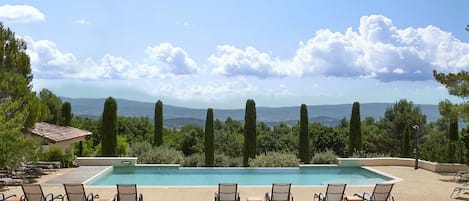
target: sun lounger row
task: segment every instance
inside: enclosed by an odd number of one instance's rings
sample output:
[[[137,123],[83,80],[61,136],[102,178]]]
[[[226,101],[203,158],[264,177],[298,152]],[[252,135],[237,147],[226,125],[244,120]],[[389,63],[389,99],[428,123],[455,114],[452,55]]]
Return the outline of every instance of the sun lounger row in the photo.
[[[394,197],[390,194],[394,184],[376,184],[372,193],[353,194],[355,196],[346,197],[345,192],[346,184],[328,184],[327,188],[325,193],[315,193],[313,196],[313,200],[326,201],[335,201],[352,200],[356,198],[360,200],[379,201],[383,201],[394,200]],[[293,201],[293,196],[291,192],[291,184],[285,184],[273,183],[271,192],[267,192],[265,195],[265,201]],[[229,183],[222,183],[218,185],[218,192],[215,193],[215,201],[240,201],[240,196],[237,190],[237,184]]]
[[[52,201],[56,200],[79,201],[93,201],[100,196],[92,193],[86,194],[83,184],[63,184],[65,189],[66,195],[64,196],[60,194],[59,195],[55,195],[51,193],[45,195],[42,188],[39,184],[31,184],[27,185],[22,185],[22,188],[24,195],[20,197],[20,201]],[[135,184],[117,184],[117,192],[112,201],[143,201],[143,195],[137,192],[137,188]],[[6,198],[2,193],[0,196],[0,201],[3,201],[10,197],[16,197],[16,195],[11,195]]]
[[[65,189],[66,195],[54,195],[50,193],[45,195],[40,185],[38,184],[32,184],[28,185],[22,185],[22,189],[25,194],[19,199],[22,201],[53,201],[57,199],[72,201],[94,201],[95,198],[99,198],[99,195],[91,193],[86,194],[83,184],[63,184]],[[345,192],[346,184],[328,184],[327,188],[325,193],[315,193],[312,200],[327,201],[336,201],[351,200],[355,198],[372,201],[382,201],[395,200],[391,195],[393,184],[376,184],[372,193],[354,194],[354,197],[347,197],[344,192]],[[287,183],[273,183],[271,191],[265,194],[265,201],[294,201],[291,191],[291,184]],[[238,185],[234,183],[220,183],[214,197],[215,201],[241,201],[238,189]],[[137,188],[135,184],[117,184],[117,193],[112,201],[143,201],[143,195],[137,192]],[[0,194],[0,201],[4,201],[10,197],[16,197],[16,195],[5,196],[4,194]]]

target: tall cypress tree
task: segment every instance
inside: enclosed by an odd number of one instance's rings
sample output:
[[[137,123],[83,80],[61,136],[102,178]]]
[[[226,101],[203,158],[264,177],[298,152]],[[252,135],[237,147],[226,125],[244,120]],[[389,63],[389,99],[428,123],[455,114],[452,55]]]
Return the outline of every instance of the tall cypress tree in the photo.
[[[360,151],[361,149],[361,128],[360,111],[360,107],[359,102],[354,102],[353,104],[349,128],[349,155],[351,156],[356,151]]]
[[[205,154],[205,165],[209,167],[214,166],[214,137],[213,114],[213,110],[212,108],[208,108],[206,117],[205,132],[205,144],[204,142],[205,148],[204,146]]]
[[[159,146],[163,144],[163,104],[161,100],[158,100],[155,104],[154,123],[154,141],[153,145],[155,146]]]
[[[71,108],[71,104],[68,102],[64,102],[62,105],[59,122],[59,125],[64,126],[71,126],[72,117]]]
[[[103,133],[102,142],[102,155],[105,156],[116,156],[117,136],[117,104],[114,98],[110,97],[108,98],[107,98],[104,105],[104,109],[102,115],[102,128],[103,130],[102,135]]]
[[[249,159],[251,159],[255,157],[256,153],[256,111],[255,104],[254,100],[250,99],[248,99],[246,103],[245,115],[244,130],[244,151],[243,164],[246,168],[248,165]]]
[[[299,148],[299,156],[301,160],[305,163],[310,163],[311,157],[310,144],[308,130],[308,115],[307,106],[303,103],[300,108],[300,119]]]

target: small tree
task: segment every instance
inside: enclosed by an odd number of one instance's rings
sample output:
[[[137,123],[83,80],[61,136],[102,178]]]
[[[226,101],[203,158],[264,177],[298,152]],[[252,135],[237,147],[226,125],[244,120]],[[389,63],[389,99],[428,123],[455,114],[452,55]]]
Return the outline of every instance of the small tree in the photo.
[[[155,103],[154,130],[154,141],[153,145],[155,146],[159,146],[163,144],[163,104],[161,100],[159,100]]]
[[[361,128],[360,111],[360,107],[359,102],[354,102],[353,104],[351,117],[350,121],[349,140],[349,155],[351,156],[356,151],[360,151],[361,149]]]
[[[308,115],[307,106],[303,103],[300,108],[300,119],[299,148],[299,156],[301,160],[305,163],[310,163],[311,157],[310,144],[310,140],[308,130]]]
[[[256,152],[256,111],[255,104],[254,100],[250,99],[248,99],[246,103],[245,115],[244,130],[244,149],[243,166],[247,167],[249,164],[249,159],[255,158]]]
[[[117,136],[117,104],[114,98],[110,97],[106,99],[102,116],[102,151],[102,155],[105,156],[116,156]]]
[[[206,117],[205,132],[205,145],[204,149],[205,153],[205,165],[209,167],[214,166],[214,137],[213,114],[213,110],[212,108],[208,108]]]

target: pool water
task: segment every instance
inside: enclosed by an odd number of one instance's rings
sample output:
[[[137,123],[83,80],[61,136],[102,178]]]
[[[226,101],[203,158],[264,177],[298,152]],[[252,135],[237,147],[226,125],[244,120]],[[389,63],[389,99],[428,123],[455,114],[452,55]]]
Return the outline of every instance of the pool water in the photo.
[[[87,185],[98,186],[109,186],[121,183],[129,183],[146,186],[205,186],[216,185],[219,183],[237,183],[241,185],[266,186],[276,183],[291,183],[294,185],[325,185],[331,183],[345,183],[349,185],[372,185],[392,180],[394,179],[360,167],[344,167],[330,166],[291,168],[190,168],[168,167],[146,166],[134,166],[130,167],[115,167],[110,171],[94,178],[86,183]]]

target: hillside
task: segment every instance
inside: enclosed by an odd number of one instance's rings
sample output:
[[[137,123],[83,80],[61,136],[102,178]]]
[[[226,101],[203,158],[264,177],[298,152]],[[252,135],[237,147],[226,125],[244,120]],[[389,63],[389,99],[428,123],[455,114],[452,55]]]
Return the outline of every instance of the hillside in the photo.
[[[163,110],[165,122],[168,127],[177,127],[187,124],[193,124],[203,126],[205,121],[206,109],[197,109],[173,106],[165,103]],[[352,104],[341,104],[339,105],[308,105],[308,111],[311,122],[319,122],[328,125],[337,125],[343,117],[349,118],[352,106]],[[281,123],[285,123],[290,125],[296,124],[299,119],[299,106],[292,106],[290,107],[257,107],[257,120],[272,125],[276,125]],[[103,109],[104,99],[80,98],[73,98],[61,97],[63,101],[71,102],[74,115],[98,118],[101,114]],[[146,116],[153,120],[154,108],[154,103],[133,101],[122,99],[116,99],[118,106],[118,114],[125,116]],[[370,116],[376,119],[382,118],[386,109],[394,104],[392,103],[365,103],[360,105],[361,115],[362,118]],[[235,120],[244,120],[244,109],[218,109],[214,108],[214,118],[219,119],[223,121],[230,117]],[[427,116],[427,121],[435,121],[440,117],[437,105],[418,105]]]

